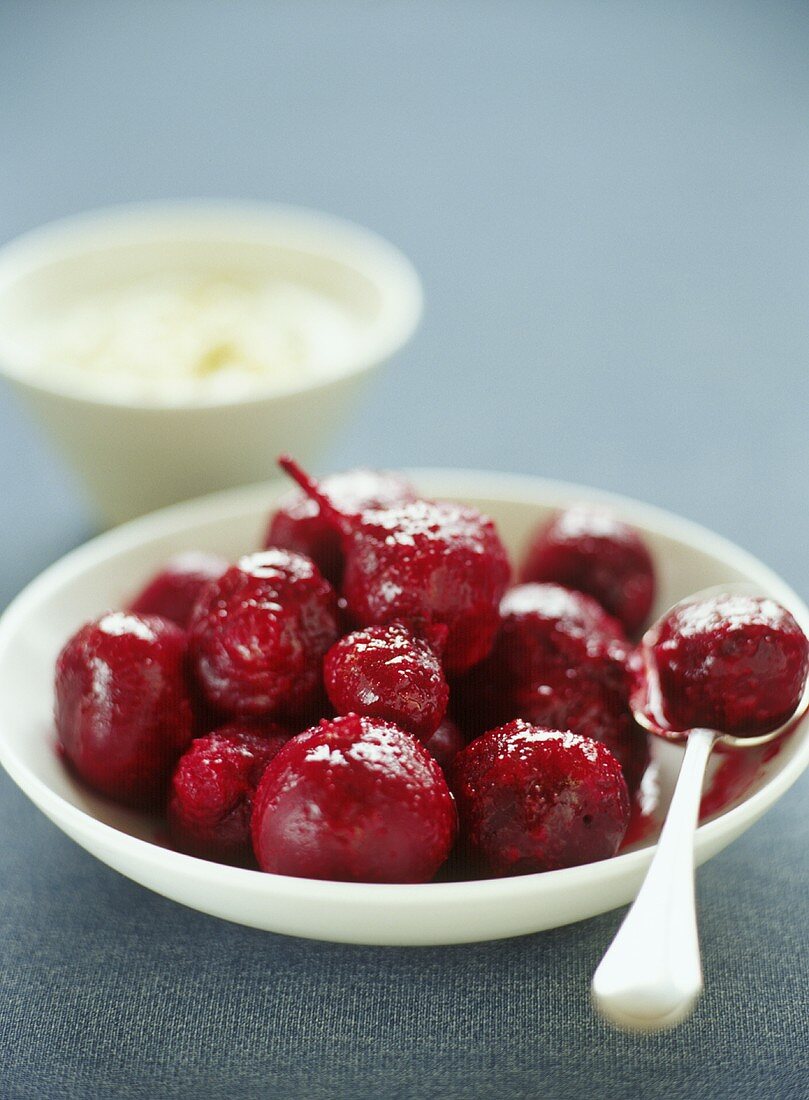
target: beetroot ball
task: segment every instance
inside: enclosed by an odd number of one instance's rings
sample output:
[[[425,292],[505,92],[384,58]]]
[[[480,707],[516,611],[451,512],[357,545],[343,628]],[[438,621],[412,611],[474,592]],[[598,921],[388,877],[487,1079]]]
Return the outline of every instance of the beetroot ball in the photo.
[[[270,521],[265,540],[265,546],[290,549],[311,558],[329,581],[339,586],[343,570],[343,554],[340,534],[321,515],[318,503],[299,490],[294,490],[285,496]],[[370,508],[378,508],[416,498],[414,490],[404,478],[396,474],[365,469],[356,469],[324,477],[322,484],[324,490],[340,511],[351,513]]]
[[[484,658],[491,647],[498,624],[498,603],[506,588],[510,573],[507,554],[492,521],[474,509],[455,503],[418,500],[355,514],[342,514],[317,483],[307,476],[291,459],[282,458],[279,463],[319,503],[322,515],[340,532],[346,561],[342,589],[350,616],[362,626],[401,621],[421,630],[432,624],[444,624],[449,629],[442,661],[447,672],[460,673]]]
[[[609,858],[616,853],[629,823],[630,802],[619,764],[603,744],[571,733],[543,729],[518,719],[477,739],[456,757],[452,780],[462,827],[471,846],[495,875],[511,875],[558,869]]]
[[[324,682],[330,700],[338,714],[355,713],[391,722],[425,742],[437,729],[447,708],[449,694],[440,659],[428,640],[417,636],[400,623],[383,626],[370,626],[343,637],[327,653],[324,663]]]
[[[563,693],[566,699],[577,690],[591,696],[594,690],[614,709],[626,709],[630,682],[627,664],[630,651],[619,622],[609,616],[592,597],[551,584],[524,584],[511,589],[500,602],[500,628],[490,655],[453,686],[453,703],[470,732],[475,735],[520,716],[517,700],[520,696]]]
[[[456,703],[464,716],[466,725],[474,735],[519,718],[542,728],[567,730],[605,743],[623,766],[629,791],[635,793],[649,762],[648,739],[631,718],[628,699],[630,684],[628,665],[630,651],[619,623],[605,612],[592,597],[551,584],[526,584],[511,589],[501,601],[501,627],[490,657],[475,669],[457,686]]]
[[[169,830],[176,846],[192,855],[220,862],[243,864],[251,862],[250,818],[255,790],[265,768],[292,735],[281,727],[242,719],[226,725],[204,737],[194,740],[178,762],[173,775],[168,810]]]
[[[565,671],[586,668],[604,683],[618,690],[627,688],[626,662],[630,651],[621,625],[604,611],[594,599],[582,593],[551,584],[524,584],[513,588],[505,595],[500,605],[501,623],[493,659],[509,676],[523,681],[552,670]]]
[[[809,642],[792,615],[772,599],[737,594],[726,594],[688,601],[676,606],[654,632],[651,656],[658,675],[667,720],[676,731],[705,727],[740,736],[753,736],[766,733],[787,722],[801,699],[809,670]]]
[[[190,652],[199,685],[207,701],[227,715],[295,718],[313,704],[321,690],[321,658],[338,637],[337,606],[334,591],[310,560],[287,550],[269,550],[246,556],[205,589],[196,608],[189,627]]]
[[[456,810],[440,767],[420,743],[390,723],[350,714],[326,721],[291,740],[268,766],[256,792],[252,822],[253,847],[260,866],[265,871],[294,876],[342,881],[414,883],[429,881],[450,853],[456,831]]]
[[[572,681],[559,678],[554,685],[548,683],[515,690],[509,696],[510,719],[521,718],[533,725],[553,729],[564,729],[606,745],[621,766],[630,796],[637,791],[651,759],[647,733],[633,720],[625,696],[607,690],[600,684],[584,680]]]
[[[459,727],[450,718],[445,718],[432,735],[425,743],[425,747],[438,763],[444,773],[448,775],[458,753],[465,747],[466,741]]]
[[[423,628],[430,624],[444,624],[449,628],[442,661],[447,671],[457,674],[475,665],[489,653],[498,627],[498,605],[511,575],[507,555],[491,520],[470,508],[450,502],[420,501],[366,516],[365,526],[355,532],[347,553],[343,590],[351,615],[364,624],[382,623],[397,618]]]
[[[523,582],[553,582],[589,594],[622,623],[628,633],[635,634],[649,615],[655,595],[655,576],[651,555],[636,531],[604,510],[578,506],[559,513],[539,529],[529,547],[521,575]]]
[[[210,581],[219,579],[229,567],[229,562],[217,555],[194,551],[189,551],[176,555],[168,560],[163,567],[147,584],[130,605],[130,611],[146,614],[158,614],[186,629],[195,605],[202,591]]]
[[[166,785],[175,762],[192,737],[192,713],[185,679],[186,635],[177,625],[160,617],[112,611],[81,628],[66,644],[56,662],[55,722],[59,743],[68,763],[90,787],[122,804],[144,809],[155,809],[163,803]]]

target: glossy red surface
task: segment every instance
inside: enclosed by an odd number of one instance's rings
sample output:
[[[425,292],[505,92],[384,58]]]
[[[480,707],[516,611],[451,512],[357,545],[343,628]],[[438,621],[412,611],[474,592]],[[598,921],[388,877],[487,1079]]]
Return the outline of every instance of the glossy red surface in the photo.
[[[705,727],[740,736],[753,736],[767,732],[786,722],[799,703],[809,671],[809,642],[791,614],[773,600],[741,594],[725,594],[684,602],[673,609],[648,639],[650,663],[657,673],[662,711],[673,731]]]
[[[512,717],[519,717],[533,724],[547,728],[568,730],[603,743],[620,763],[630,793],[636,791],[650,761],[648,734],[636,724],[627,708],[625,696],[607,690],[597,682],[571,681],[560,680],[554,687],[547,683],[516,692],[512,697]]]
[[[271,517],[265,539],[265,546],[286,548],[310,557],[329,581],[336,586],[341,582],[344,563],[341,534],[322,516],[317,502],[300,490],[292,490],[280,503],[276,511]],[[405,478],[398,474],[364,469],[355,469],[325,477],[321,484],[323,490],[342,513],[349,514],[386,506],[415,498],[415,491]]]
[[[186,634],[175,624],[160,617],[123,612],[111,612],[81,628],[67,643],[57,659],[55,686],[55,725],[64,757],[76,774],[95,790],[127,805],[152,810],[162,806],[171,769],[192,737],[192,715],[185,675]]]
[[[567,672],[586,668],[598,681],[613,690],[625,691],[628,683],[625,665],[630,649],[620,624],[605,612],[592,597],[554,584],[524,584],[512,588],[503,598],[500,605],[501,625],[491,659],[499,673],[516,682],[525,683],[550,671]]]
[[[189,627],[190,653],[197,680],[207,701],[227,715],[280,717],[291,720],[306,712],[322,694],[321,667],[322,657],[338,637],[337,602],[333,589],[309,559],[287,550],[269,550],[247,556],[204,590]]]
[[[439,764],[447,776],[458,753],[465,747],[466,741],[458,725],[449,718],[445,718],[424,745]]]
[[[324,662],[324,682],[330,700],[338,714],[356,713],[389,721],[424,741],[435,732],[445,714],[449,697],[449,690],[438,654],[427,639],[416,635],[402,624],[390,624],[383,626],[370,626],[343,637],[327,653]]]
[[[458,825],[454,803],[439,765],[419,742],[393,725],[351,714],[324,722],[290,741],[267,767],[255,797],[252,824],[253,847],[260,866],[265,871],[310,878],[345,881],[418,883],[430,880],[449,855]]]
[[[568,730],[603,742],[615,754],[624,769],[630,791],[636,788],[649,761],[648,741],[629,715],[627,662],[629,651],[621,626],[590,597],[552,584],[526,584],[511,589],[501,601],[501,626],[490,656],[454,686],[453,705],[472,737],[517,718],[545,728]]]
[[[195,551],[189,551],[175,555],[169,559],[162,568],[146,585],[132,602],[129,609],[134,612],[161,615],[186,629],[197,600],[209,582],[220,578],[229,567],[227,560],[217,555]]]
[[[475,740],[457,756],[452,771],[452,787],[458,803],[461,826],[473,851],[493,874],[510,875],[557,869],[608,858],[616,853],[629,823],[630,801],[619,763],[603,744],[568,732],[548,731],[518,719]]]
[[[591,595],[612,615],[619,619],[628,633],[635,634],[643,625],[649,615],[655,596],[655,573],[651,555],[638,533],[607,511],[579,505],[558,513],[538,530],[530,543],[521,572],[522,581],[554,582]]]
[[[282,459],[281,465],[319,502],[322,514],[341,532],[345,557],[342,592],[350,615],[359,625],[375,625],[400,620],[420,629],[441,622],[449,628],[443,658],[447,672],[459,673],[477,663],[489,652],[498,624],[498,605],[511,575],[507,555],[493,522],[474,509],[457,503],[417,500],[348,516],[341,513],[319,486],[290,459]]]
[[[167,815],[171,840],[176,847],[192,855],[221,862],[244,864],[252,863],[252,847],[250,837],[250,822],[254,792],[265,768],[292,735],[282,727],[253,720],[241,720],[226,725],[204,737],[194,740],[178,762],[172,777]]]

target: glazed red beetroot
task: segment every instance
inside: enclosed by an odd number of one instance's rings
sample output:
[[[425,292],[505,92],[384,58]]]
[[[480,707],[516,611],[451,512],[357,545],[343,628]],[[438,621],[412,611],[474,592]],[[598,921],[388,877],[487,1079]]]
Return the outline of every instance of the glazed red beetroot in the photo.
[[[655,573],[651,555],[637,532],[605,510],[579,506],[558,513],[538,530],[530,543],[521,573],[524,582],[553,582],[591,595],[612,615],[618,619],[629,634],[636,634],[649,615],[655,595]]]
[[[199,685],[207,701],[226,715],[279,717],[295,719],[313,705],[322,691],[321,672],[322,657],[338,637],[337,604],[334,591],[309,559],[290,551],[277,549],[247,555],[204,590],[189,626],[190,653]]]
[[[129,610],[139,613],[160,615],[186,629],[195,605],[202,591],[210,581],[219,579],[229,567],[229,562],[217,555],[196,551],[188,551],[176,555],[169,559],[158,573],[152,577],[131,604]]]
[[[318,503],[300,490],[293,490],[281,501],[277,510],[271,517],[265,540],[265,546],[286,548],[310,557],[329,581],[336,586],[340,584],[343,571],[343,555],[341,537],[332,524],[322,517]],[[411,485],[398,474],[362,469],[355,469],[325,477],[322,482],[322,489],[341,512],[354,513],[371,508],[383,508],[392,504],[414,499],[416,495]]]
[[[426,748],[438,763],[447,776],[458,753],[465,747],[466,741],[458,725],[448,717],[444,719],[433,734],[425,743]]]
[[[510,718],[521,718],[533,725],[553,729],[563,729],[603,743],[615,757],[621,766],[630,796],[636,792],[650,762],[650,750],[647,733],[637,725],[629,711],[625,696],[608,690],[598,683],[581,680],[566,681],[560,678],[553,685],[546,683],[516,690],[510,696]]]
[[[419,629],[441,622],[449,628],[442,661],[447,672],[460,673],[486,657],[498,626],[498,605],[510,575],[508,556],[492,521],[474,509],[456,503],[416,500],[376,510],[364,510],[354,515],[339,512],[318,483],[311,479],[291,460],[283,457],[279,463],[320,505],[321,513],[340,532],[346,561],[342,589],[350,616],[362,626],[382,624],[399,620]]]
[[[255,790],[265,768],[292,735],[280,726],[253,720],[238,720],[192,742],[177,764],[172,778],[168,810],[168,821],[171,836],[177,848],[202,858],[241,865],[251,862],[250,818]]]
[[[253,846],[260,867],[265,871],[301,877],[343,881],[415,883],[429,881],[450,853],[457,826],[455,806],[440,767],[421,744],[395,726],[375,719],[350,715],[325,721],[288,742],[266,769],[255,796],[252,823]]]
[[[567,672],[574,669],[587,668],[602,682],[617,690],[625,690],[627,685],[626,662],[629,650],[621,625],[604,611],[594,599],[582,593],[553,584],[524,584],[512,588],[503,598],[500,605],[501,623],[493,660],[509,675],[523,681],[552,669]]]
[[[630,792],[636,790],[649,762],[648,739],[631,717],[628,699],[630,684],[628,665],[630,650],[619,623],[605,612],[592,597],[551,584],[524,584],[511,589],[501,601],[501,628],[490,656],[454,687],[454,705],[472,737],[517,718],[545,728],[567,730],[605,743],[621,763]]]
[[[625,708],[629,689],[627,666],[630,649],[619,623],[608,615],[592,597],[551,584],[523,584],[509,590],[500,603],[500,628],[489,656],[453,686],[453,702],[464,723],[475,736],[516,717],[515,700],[519,694],[564,694],[565,698],[578,688],[590,694],[593,685],[620,708]]]
[[[772,730],[787,721],[799,703],[809,670],[809,641],[791,614],[771,599],[738,594],[726,594],[683,602],[673,609],[645,643],[650,644],[652,662],[657,671],[666,717],[675,730],[705,727],[740,736],[752,736]]]
[[[338,714],[355,713],[392,722],[424,742],[435,732],[445,714],[449,697],[449,690],[437,652],[426,638],[419,637],[400,622],[381,626],[370,626],[343,637],[327,653],[324,663],[324,682],[330,700]],[[446,637],[446,628],[434,626],[433,631],[440,630],[439,643]]]
[[[55,686],[55,720],[57,734],[64,756],[77,775],[95,790],[119,802],[138,808],[155,809],[163,803],[170,771],[192,737],[192,716],[185,676],[186,636],[178,626],[161,617],[122,612],[111,612],[81,628],[67,643],[57,659]]]
[[[558,869],[608,858],[616,853],[629,823],[630,805],[626,786],[618,762],[603,744],[567,732],[546,730],[518,719],[477,739],[455,758],[452,785],[457,799],[461,825],[472,848],[495,875],[519,874]]]

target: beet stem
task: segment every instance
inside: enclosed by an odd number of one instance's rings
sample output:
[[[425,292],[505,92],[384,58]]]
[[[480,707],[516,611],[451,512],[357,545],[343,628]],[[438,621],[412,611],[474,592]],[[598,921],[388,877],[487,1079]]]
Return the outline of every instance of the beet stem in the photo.
[[[337,510],[333,503],[323,491],[316,479],[309,475],[290,455],[284,454],[278,457],[278,464],[282,470],[290,476],[310,498],[314,500],[318,505],[324,518],[331,523],[343,534],[350,534],[351,526],[348,517]]]

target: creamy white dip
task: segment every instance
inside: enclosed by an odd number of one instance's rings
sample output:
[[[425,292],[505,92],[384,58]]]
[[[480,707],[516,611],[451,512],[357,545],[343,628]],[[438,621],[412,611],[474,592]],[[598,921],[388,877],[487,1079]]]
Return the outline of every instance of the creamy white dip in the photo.
[[[176,274],[167,274],[92,293],[56,311],[25,340],[33,354],[31,364],[44,383],[60,378],[117,396],[172,401],[198,397],[226,399],[246,393],[256,386],[283,389],[336,374],[362,341],[364,329],[359,319],[335,299],[299,284],[278,280],[259,283]]]

